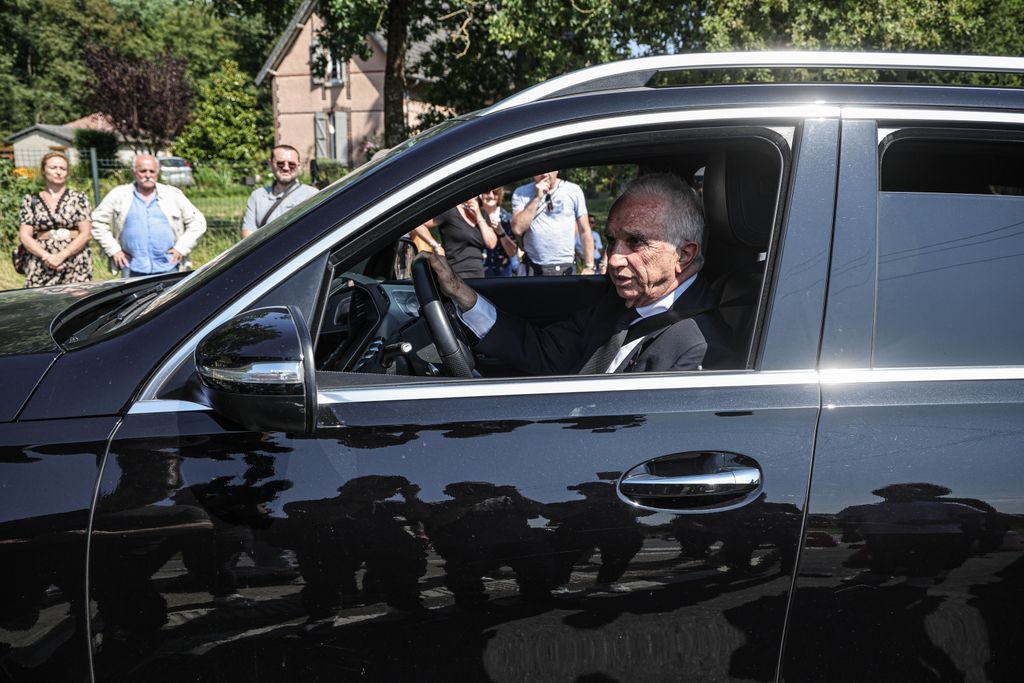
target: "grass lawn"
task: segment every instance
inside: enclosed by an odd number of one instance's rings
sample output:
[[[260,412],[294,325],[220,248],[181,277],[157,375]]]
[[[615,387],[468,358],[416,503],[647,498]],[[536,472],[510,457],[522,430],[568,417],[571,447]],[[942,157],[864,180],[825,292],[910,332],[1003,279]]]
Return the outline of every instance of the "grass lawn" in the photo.
[[[238,241],[239,237],[238,228],[210,228],[202,237],[196,247],[189,256],[194,267],[199,267]],[[0,262],[0,290],[16,289],[24,287],[25,277],[15,273],[10,257],[13,246],[4,246],[4,257]],[[107,264],[108,260],[94,241],[91,245],[93,260],[93,279],[98,281],[112,279],[117,275],[110,271]]]

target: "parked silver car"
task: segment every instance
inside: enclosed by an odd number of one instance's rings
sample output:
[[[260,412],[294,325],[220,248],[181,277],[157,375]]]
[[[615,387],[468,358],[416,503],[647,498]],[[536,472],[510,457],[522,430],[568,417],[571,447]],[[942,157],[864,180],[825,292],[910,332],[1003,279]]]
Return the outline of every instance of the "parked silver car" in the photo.
[[[161,181],[167,184],[179,187],[190,187],[194,184],[193,173],[191,164],[181,157],[173,156],[168,157],[159,157],[158,160],[160,167],[160,177]]]

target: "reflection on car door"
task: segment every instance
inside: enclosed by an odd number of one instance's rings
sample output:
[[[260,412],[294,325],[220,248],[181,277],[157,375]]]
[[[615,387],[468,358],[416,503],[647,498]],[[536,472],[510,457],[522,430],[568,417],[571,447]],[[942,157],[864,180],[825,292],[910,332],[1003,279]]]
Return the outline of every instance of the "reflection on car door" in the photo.
[[[822,358],[822,411],[810,499],[807,540],[797,580],[783,672],[788,681],[939,680],[1014,680],[1019,677],[1019,646],[1024,620],[1024,546],[1020,539],[1024,506],[1024,410],[1019,315],[1006,315],[1021,308],[1024,240],[1019,228],[1024,198],[969,193],[879,191],[878,132],[874,120],[844,121],[835,239]],[[935,136],[938,145],[957,140],[947,132]]]
[[[198,677],[221,666],[253,679],[341,676],[411,680],[557,680],[772,679],[775,673],[802,524],[819,399],[814,364],[818,349],[832,213],[838,126],[832,119],[803,125],[793,177],[798,197],[789,209],[758,371],[461,382],[321,391],[321,413],[316,438],[239,431],[209,412],[162,410],[128,415],[106,457],[95,525],[128,515],[140,530],[130,537],[93,535],[91,570],[99,677],[130,674],[141,679]],[[746,505],[703,514],[656,512],[626,504],[616,490],[620,475],[651,460],[701,452],[745,455],[760,471],[764,489]],[[667,500],[662,507],[685,506],[686,500]]]

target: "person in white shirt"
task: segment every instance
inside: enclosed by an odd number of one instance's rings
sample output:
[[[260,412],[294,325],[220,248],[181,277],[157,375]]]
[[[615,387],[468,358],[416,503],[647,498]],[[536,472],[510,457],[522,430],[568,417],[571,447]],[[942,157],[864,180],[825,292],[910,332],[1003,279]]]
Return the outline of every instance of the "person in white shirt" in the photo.
[[[512,199],[512,230],[515,236],[522,236],[527,262],[527,275],[572,275],[575,271],[575,242],[578,235],[582,245],[584,265],[581,274],[594,274],[594,246],[584,193],[578,185],[558,178],[558,170],[534,175],[534,183],[522,185],[514,191]]]

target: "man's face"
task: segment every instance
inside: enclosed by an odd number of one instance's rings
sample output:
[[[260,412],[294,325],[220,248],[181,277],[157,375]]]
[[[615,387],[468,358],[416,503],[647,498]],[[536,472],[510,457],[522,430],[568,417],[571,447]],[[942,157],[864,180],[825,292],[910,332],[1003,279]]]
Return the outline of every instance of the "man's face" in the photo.
[[[294,181],[299,174],[300,170],[299,156],[295,151],[283,148],[278,148],[273,151],[271,160],[272,172],[277,182],[283,185],[287,185]]]
[[[538,174],[533,176],[535,183],[539,183],[542,179],[546,179],[550,185],[554,185],[554,184],[558,177],[559,171],[551,171],[544,173]]]
[[[155,158],[148,156],[137,157],[133,165],[134,176],[137,187],[141,190],[147,191],[154,188],[159,174],[159,165]]]
[[[625,195],[614,204],[608,217],[606,233],[612,242],[607,251],[607,273],[621,298],[631,307],[648,305],[662,298],[693,274],[692,263],[699,248],[696,243],[688,242],[678,249],[665,240],[664,219],[666,204],[662,198],[650,195]]]

